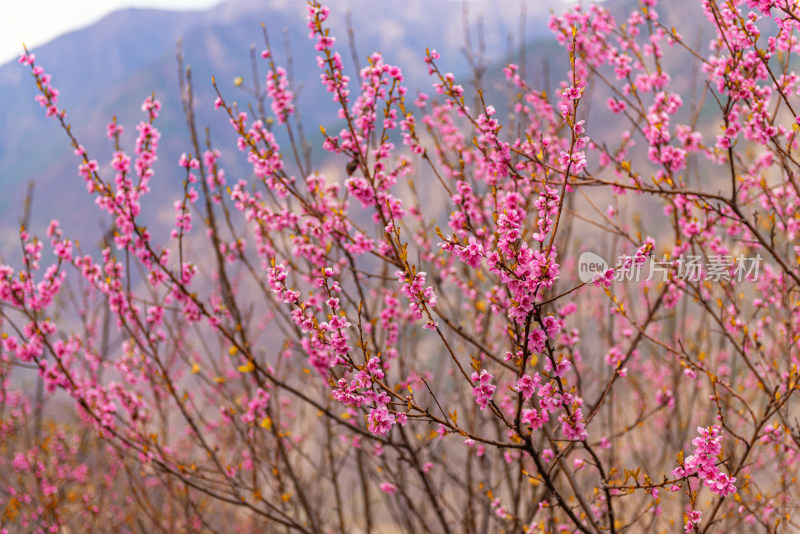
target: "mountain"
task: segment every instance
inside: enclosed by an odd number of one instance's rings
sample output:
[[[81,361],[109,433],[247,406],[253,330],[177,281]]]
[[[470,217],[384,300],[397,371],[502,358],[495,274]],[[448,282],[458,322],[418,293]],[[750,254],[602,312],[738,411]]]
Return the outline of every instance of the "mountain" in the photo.
[[[212,75],[228,100],[238,100],[243,107],[253,100],[233,83],[239,75],[252,87],[251,46],[257,54],[264,48],[261,21],[265,24],[278,64],[286,63],[284,40],[290,44],[294,78],[306,133],[312,141],[319,141],[319,124],[338,132],[336,108],[320,84],[314,44],[307,37],[305,1],[293,0],[229,0],[205,11],[181,12],[133,8],[113,13],[89,27],[64,35],[35,50],[37,62],[53,75],[53,85],[61,90],[60,103],[66,110],[76,136],[107,173],[113,149],[105,134],[105,126],[114,115],[126,127],[122,145],[131,153],[137,124],[143,117],[139,105],[153,91],[164,105],[156,125],[163,133],[151,196],[143,201],[164,225],[171,222],[171,200],[181,188],[182,174],[176,164],[180,153],[191,151],[179,97],[176,52],[179,39],[186,64],[192,67],[199,128],[210,127],[213,143],[223,151],[223,164],[231,181],[250,175],[235,147],[235,139],[224,113],[213,109]],[[488,66],[485,87],[491,88],[502,78],[500,68],[510,61],[519,61],[520,31],[525,31],[528,69],[534,86],[554,88],[564,76],[566,55],[555,43],[547,27],[550,10],[561,11],[570,5],[562,0],[548,0],[534,3],[517,0],[383,0],[340,0],[333,5],[329,25],[351,78],[356,79],[346,21],[349,12],[359,63],[363,66],[369,53],[380,50],[386,61],[402,67],[409,89],[431,91],[432,80],[423,61],[426,46],[441,52],[440,67],[467,83],[472,73],[463,50],[468,35],[474,51],[484,45],[483,60]],[[0,223],[9,230],[0,234],[0,259],[17,251],[16,228],[29,180],[35,182],[32,225],[40,236],[50,218],[60,218],[73,237],[96,239],[98,222],[105,218],[92,203],[77,172],[78,162],[65,135],[34,101],[35,87],[27,69],[13,62],[0,66],[0,142]],[[679,20],[691,0],[680,0],[661,19],[671,24]],[[632,0],[613,1],[620,13],[636,7]],[[258,82],[263,84],[267,64],[258,58]],[[551,61],[549,82],[543,79],[544,61]],[[313,155],[318,164],[325,155],[317,143]]]
[[[230,128],[223,112],[213,110],[212,74],[227,98],[247,102],[247,96],[232,83],[240,75],[251,86],[250,47],[260,52],[264,47],[260,22],[264,21],[279,63],[285,61],[284,38],[290,43],[296,84],[300,92],[299,103],[307,132],[318,132],[318,126],[336,123],[335,108],[320,86],[313,43],[307,39],[305,3],[294,0],[230,0],[205,11],[179,12],[148,9],[130,9],[114,12],[91,26],[62,36],[35,50],[37,62],[52,74],[53,85],[61,91],[60,102],[77,138],[106,169],[113,149],[105,134],[105,126],[114,115],[126,128],[122,143],[131,151],[137,122],[144,117],[138,108],[145,97],[154,91],[164,106],[156,124],[163,133],[152,197],[179,190],[181,174],[176,164],[179,154],[190,151],[179,98],[175,48],[179,39],[186,63],[192,66],[199,126],[210,126],[214,142],[230,157],[223,160],[230,176],[240,176],[248,170],[239,164]],[[346,17],[349,12],[360,63],[365,64],[368,53],[381,50],[387,60],[402,67],[411,90],[431,88],[423,58],[426,46],[440,50],[442,68],[465,77],[470,70],[461,49],[465,41],[464,19],[467,13],[474,48],[483,39],[487,63],[505,60],[520,29],[520,4],[516,1],[429,2],[425,0],[347,0],[334,4],[329,23],[352,78],[356,78],[348,40]],[[65,135],[34,101],[35,87],[27,69],[13,62],[0,66],[0,129],[7,133],[0,137],[0,223],[9,230],[0,239],[0,258],[8,255],[18,246],[14,229],[22,212],[21,204],[29,181],[35,181],[33,212],[34,230],[41,230],[50,218],[58,218],[84,236],[94,236],[93,227],[101,218],[76,171],[78,163]],[[547,3],[527,9],[527,37],[532,40],[547,34]],[[267,67],[259,58],[259,80],[261,84]]]

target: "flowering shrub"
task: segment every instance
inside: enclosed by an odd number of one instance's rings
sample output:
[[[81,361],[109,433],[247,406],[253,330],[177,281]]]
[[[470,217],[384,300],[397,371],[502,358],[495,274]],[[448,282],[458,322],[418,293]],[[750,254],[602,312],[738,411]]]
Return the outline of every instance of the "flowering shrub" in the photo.
[[[53,220],[44,241],[21,229],[22,265],[0,267],[2,313],[0,518],[5,532],[103,528],[124,531],[277,530],[308,532],[605,532],[794,530],[800,436],[793,396],[798,387],[800,208],[797,101],[800,79],[792,70],[800,11],[789,2],[703,0],[702,13],[715,30],[707,55],[660,21],[654,0],[645,0],[626,18],[617,18],[601,5],[573,8],[549,22],[571,65],[555,95],[534,89],[514,63],[503,69],[512,96],[507,104],[459,85],[435,49],[425,55],[435,94],[409,95],[401,69],[375,54],[352,80],[326,24],[329,9],[310,1],[307,24],[325,87],[339,112],[340,132],[323,131],[325,152],[348,168],[347,178],[312,172],[301,159],[293,84],[268,47],[261,56],[269,64],[264,91],[274,118],[241,111],[220,89],[215,105],[238,135],[237,147],[200,147],[193,120],[190,80],[184,80],[183,99],[190,130],[190,147],[178,163],[184,172],[183,195],[174,202],[174,226],[160,243],[140,220],[158,152],[160,102],[146,98],[132,154],[124,148],[124,128],[113,120],[106,129],[113,146],[110,170],[85,150],[72,133],[50,77],[28,52],[22,56],[38,87],[37,100],[70,138],[87,191],[114,220],[113,242],[98,253],[80,246]],[[20,367],[37,369],[47,396],[70,397],[83,424],[30,433],[26,415],[37,410],[15,386]],[[580,252],[599,252],[604,242],[624,258],[580,282]],[[689,105],[670,72],[693,61],[707,83]],[[221,153],[238,149],[252,166],[252,177],[229,181],[222,167]],[[733,257],[764,258],[762,269],[741,272]],[[657,265],[664,276],[635,281],[628,273]],[[689,277],[684,256],[704,260]],[[594,124],[589,102],[606,104]],[[274,128],[284,128],[289,145],[280,146]],[[112,328],[121,341],[107,342]]]

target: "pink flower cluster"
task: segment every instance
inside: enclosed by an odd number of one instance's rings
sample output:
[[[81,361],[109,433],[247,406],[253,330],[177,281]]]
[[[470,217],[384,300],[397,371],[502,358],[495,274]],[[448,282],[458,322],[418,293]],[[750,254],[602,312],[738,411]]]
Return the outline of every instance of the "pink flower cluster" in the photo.
[[[279,124],[285,123],[290,115],[294,112],[294,95],[288,88],[289,84],[286,70],[282,67],[278,67],[274,70],[269,70],[266,76],[266,89],[267,95],[272,99],[271,108],[276,117]]]
[[[492,396],[497,389],[496,385],[491,383],[493,377],[486,369],[482,369],[480,373],[473,372],[471,376],[471,381],[476,384],[472,391],[474,397],[481,410],[485,410],[492,399]]]
[[[673,476],[684,478],[696,475],[714,493],[722,497],[736,493],[736,489],[734,485],[736,478],[723,473],[718,466],[717,458],[721,451],[722,430],[717,426],[711,426],[707,428],[698,426],[697,430],[700,436],[693,439],[692,443],[695,447],[694,453],[686,458],[681,466],[672,471]]]

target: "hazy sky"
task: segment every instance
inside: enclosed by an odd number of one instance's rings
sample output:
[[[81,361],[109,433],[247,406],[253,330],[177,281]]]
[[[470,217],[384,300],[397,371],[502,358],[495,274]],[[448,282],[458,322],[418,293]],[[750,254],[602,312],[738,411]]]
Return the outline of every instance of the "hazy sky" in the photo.
[[[0,64],[16,58],[22,50],[22,42],[30,49],[42,44],[63,33],[83,27],[96,21],[105,15],[115,10],[128,7],[154,7],[166,9],[202,9],[220,2],[220,0],[2,0],[0,11]]]

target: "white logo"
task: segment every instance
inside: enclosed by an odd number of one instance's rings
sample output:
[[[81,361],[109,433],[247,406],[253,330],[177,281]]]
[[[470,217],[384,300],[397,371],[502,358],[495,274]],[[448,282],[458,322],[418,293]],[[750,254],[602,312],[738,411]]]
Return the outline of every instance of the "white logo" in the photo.
[[[580,280],[585,283],[592,283],[594,275],[598,273],[603,274],[609,269],[609,265],[603,258],[596,254],[591,252],[583,252],[580,256],[578,262],[578,275]]]

